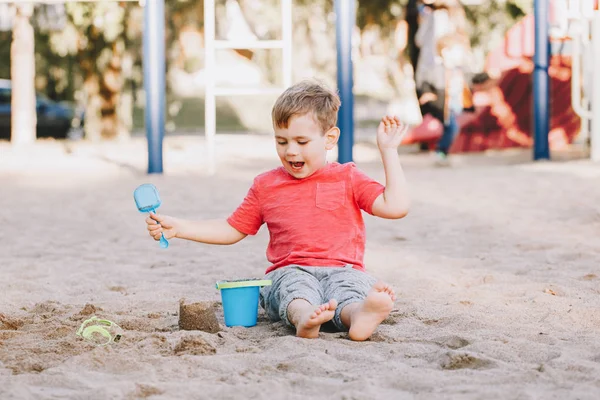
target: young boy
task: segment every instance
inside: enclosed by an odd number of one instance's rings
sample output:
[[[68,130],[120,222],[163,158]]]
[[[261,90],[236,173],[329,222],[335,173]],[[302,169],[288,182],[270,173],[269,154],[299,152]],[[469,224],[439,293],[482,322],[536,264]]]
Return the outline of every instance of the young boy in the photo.
[[[261,289],[260,302],[272,321],[282,320],[296,329],[296,335],[305,338],[317,338],[322,324],[331,321],[341,331],[348,331],[351,340],[367,340],[392,309],[395,295],[390,286],[371,277],[364,270],[365,229],[361,210],[382,218],[397,219],[407,215],[409,204],[404,176],[397,150],[405,130],[397,118],[385,116],[377,130],[377,140],[385,171],[386,181],[385,187],[360,172],[353,163],[343,164],[326,162],[326,155],[337,143],[340,133],[336,123],[340,100],[336,93],[317,82],[303,81],[287,89],[277,100],[272,111],[276,150],[283,166],[257,176],[243,202],[227,219],[194,222],[152,213],[146,220],[149,233],[157,241],[163,233],[167,239],[176,237],[211,244],[232,244],[256,233],[265,222],[271,236],[266,255],[271,264],[265,278],[272,280],[272,285]]]

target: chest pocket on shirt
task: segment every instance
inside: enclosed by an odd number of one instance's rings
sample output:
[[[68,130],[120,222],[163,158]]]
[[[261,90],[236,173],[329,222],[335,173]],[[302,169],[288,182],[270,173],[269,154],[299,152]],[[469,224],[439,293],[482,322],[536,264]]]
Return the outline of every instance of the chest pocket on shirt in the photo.
[[[345,181],[330,183],[317,183],[316,194],[316,206],[321,209],[328,210],[334,210],[344,205],[346,196],[345,189]]]

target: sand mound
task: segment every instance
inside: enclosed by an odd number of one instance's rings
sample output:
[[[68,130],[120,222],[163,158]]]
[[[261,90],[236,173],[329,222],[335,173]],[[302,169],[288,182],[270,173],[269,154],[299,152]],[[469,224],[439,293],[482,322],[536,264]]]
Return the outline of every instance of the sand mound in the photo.
[[[514,157],[494,154],[453,157],[455,168],[434,169],[430,157],[401,152],[413,203],[409,216],[399,222],[365,216],[367,243],[364,264],[373,275],[390,283],[399,295],[393,311],[368,342],[354,343],[346,333],[323,331],[317,340],[301,340],[282,321],[271,323],[261,309],[255,328],[225,327],[216,281],[262,276],[267,266],[265,250],[269,237],[265,229],[233,246],[208,246],[174,240],[166,251],[150,240],[131,195],[138,184],[152,181],[161,190],[162,212],[191,219],[226,217],[241,202],[256,175],[278,164],[271,137],[218,135],[220,165],[215,176],[201,174],[204,149],[194,136],[165,138],[166,175],[146,176],[147,148],[144,141],[97,145],[79,144],[67,156],[58,143],[44,143],[32,153],[0,147],[0,184],[2,192],[0,243],[0,398],[37,399],[73,398],[258,399],[335,399],[458,398],[463,399],[600,398],[600,296],[598,264],[600,257],[599,166],[588,162],[514,163],[532,158],[529,150]],[[180,298],[189,299],[189,303],[213,302],[219,333],[179,329]],[[98,348],[75,335],[80,324],[94,315],[113,321],[123,328],[122,341]],[[384,180],[377,148],[357,146],[355,154],[361,168],[369,175]]]

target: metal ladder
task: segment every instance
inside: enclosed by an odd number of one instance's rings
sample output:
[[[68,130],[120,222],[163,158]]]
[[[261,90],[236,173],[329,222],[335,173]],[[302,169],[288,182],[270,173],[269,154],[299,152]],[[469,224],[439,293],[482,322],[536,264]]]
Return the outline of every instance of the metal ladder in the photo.
[[[282,36],[281,40],[215,40],[215,0],[204,0],[205,62],[206,90],[205,97],[205,132],[207,155],[208,173],[212,175],[216,172],[215,145],[216,125],[216,96],[235,95],[255,95],[279,93],[292,84],[292,0],[281,0]],[[281,49],[283,53],[282,71],[283,75],[283,87],[227,88],[216,87],[215,83],[216,55],[216,49]]]
[[[600,161],[600,76],[596,73],[591,74],[591,82],[587,82],[582,76],[581,69],[585,62],[591,63],[594,71],[600,69],[600,10],[594,9],[594,0],[568,0],[567,7],[568,19],[573,25],[571,34],[573,42],[571,91],[572,89],[572,106],[577,115],[581,118],[581,134],[589,137],[591,142],[590,151],[590,157],[592,161]],[[584,86],[590,88],[590,92],[583,90]],[[588,130],[591,122],[591,131]],[[581,52],[583,47],[585,51]]]

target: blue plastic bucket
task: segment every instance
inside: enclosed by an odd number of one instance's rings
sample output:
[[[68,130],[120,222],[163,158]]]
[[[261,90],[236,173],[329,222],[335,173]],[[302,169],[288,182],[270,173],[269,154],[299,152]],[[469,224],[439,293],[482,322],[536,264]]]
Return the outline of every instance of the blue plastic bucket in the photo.
[[[259,295],[260,287],[271,285],[271,280],[242,280],[238,281],[225,281],[217,282],[216,287],[220,290],[224,314],[225,325],[229,327],[236,326],[252,327],[256,325],[258,313]]]

